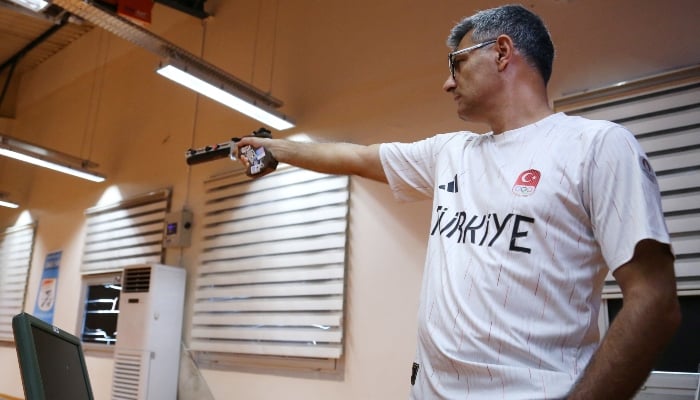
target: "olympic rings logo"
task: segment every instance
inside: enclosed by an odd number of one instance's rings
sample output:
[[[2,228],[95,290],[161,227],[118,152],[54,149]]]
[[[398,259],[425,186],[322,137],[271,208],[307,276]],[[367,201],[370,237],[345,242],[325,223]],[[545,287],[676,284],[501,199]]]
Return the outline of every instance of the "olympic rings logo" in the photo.
[[[535,190],[535,186],[518,185],[514,185],[512,189],[512,192],[517,195],[522,196],[527,196],[532,194]]]

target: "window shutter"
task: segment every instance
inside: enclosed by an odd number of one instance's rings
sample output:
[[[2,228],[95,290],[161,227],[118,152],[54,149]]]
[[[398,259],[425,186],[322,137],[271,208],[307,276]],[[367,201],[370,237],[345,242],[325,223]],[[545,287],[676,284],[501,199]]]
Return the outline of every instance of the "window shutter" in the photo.
[[[205,182],[205,210],[203,220],[203,245],[197,277],[190,347],[194,351],[336,359],[342,355],[346,233],[350,178],[316,173],[296,168],[280,166],[277,172],[262,179],[252,180],[241,173],[229,175]]]
[[[671,237],[672,245],[677,258],[675,264],[678,277],[700,275],[700,67],[693,67],[672,73],[613,87],[607,90],[613,93],[607,96],[604,90],[577,96],[555,103],[555,107],[568,113],[595,119],[611,120],[627,127],[635,136],[645,151],[656,173],[660,188],[664,213]]]
[[[0,340],[13,341],[12,324],[12,318],[23,310],[26,289],[34,241],[35,225],[31,224],[25,226],[9,228],[0,234]]]
[[[163,229],[165,216],[169,208],[170,190],[162,190],[126,200],[110,205],[92,208],[86,211],[87,223],[84,252],[82,262],[82,273],[99,273],[113,271],[121,269],[125,266],[150,262],[161,263],[163,256]]]

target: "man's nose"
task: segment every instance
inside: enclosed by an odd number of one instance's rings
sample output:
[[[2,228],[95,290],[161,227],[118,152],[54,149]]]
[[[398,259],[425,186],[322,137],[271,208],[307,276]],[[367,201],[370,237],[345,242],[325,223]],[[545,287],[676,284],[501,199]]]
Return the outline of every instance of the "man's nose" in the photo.
[[[448,76],[447,80],[444,82],[443,86],[443,90],[447,92],[449,92],[455,89],[456,88],[456,84],[455,80],[452,76]]]

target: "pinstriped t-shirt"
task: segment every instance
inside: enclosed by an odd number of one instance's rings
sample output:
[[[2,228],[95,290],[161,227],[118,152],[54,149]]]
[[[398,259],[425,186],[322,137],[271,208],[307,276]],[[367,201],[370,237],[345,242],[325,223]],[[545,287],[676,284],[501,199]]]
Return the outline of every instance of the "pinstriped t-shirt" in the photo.
[[[631,259],[636,243],[648,238],[666,243],[670,241],[661,210],[658,185],[644,153],[629,130],[610,122],[589,120],[559,113],[527,126],[497,135],[460,132],[439,135],[413,143],[390,143],[380,146],[380,157],[391,188],[400,201],[433,198],[432,218],[421,294],[416,361],[420,366],[410,395],[415,399],[554,399],[564,397],[595,352],[599,339],[597,320],[602,285],[608,269],[614,270]]]

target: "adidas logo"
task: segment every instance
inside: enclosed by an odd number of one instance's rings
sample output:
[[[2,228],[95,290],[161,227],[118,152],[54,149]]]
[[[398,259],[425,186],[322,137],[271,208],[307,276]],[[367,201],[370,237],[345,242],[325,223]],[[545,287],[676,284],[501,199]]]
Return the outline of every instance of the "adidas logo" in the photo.
[[[458,185],[457,176],[455,173],[454,179],[446,184],[439,185],[438,188],[442,190],[444,190],[450,193],[457,193],[458,191]]]

